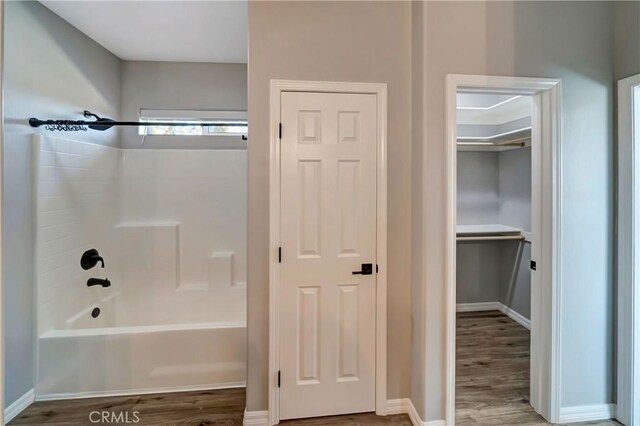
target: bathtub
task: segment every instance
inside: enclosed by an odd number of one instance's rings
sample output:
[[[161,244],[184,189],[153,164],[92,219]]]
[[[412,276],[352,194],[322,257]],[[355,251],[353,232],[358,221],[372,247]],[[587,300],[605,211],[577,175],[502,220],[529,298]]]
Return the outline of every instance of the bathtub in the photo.
[[[38,337],[38,382],[36,392],[36,400],[46,400],[88,397],[240,387],[245,385],[246,363],[246,322],[224,322],[106,327],[107,319],[91,318],[91,312],[96,308],[103,308],[112,303],[115,298],[111,298],[98,305],[93,305],[68,320],[66,330],[50,330]]]
[[[36,250],[36,321],[37,325],[36,398],[41,400],[106,395],[116,395],[243,386],[245,382],[246,346],[246,150],[126,150],[36,134],[34,140],[37,215]],[[105,258],[105,267],[83,270],[79,264],[82,254],[93,247]],[[109,277],[112,286],[87,288],[87,279]],[[99,315],[91,315],[98,308]]]

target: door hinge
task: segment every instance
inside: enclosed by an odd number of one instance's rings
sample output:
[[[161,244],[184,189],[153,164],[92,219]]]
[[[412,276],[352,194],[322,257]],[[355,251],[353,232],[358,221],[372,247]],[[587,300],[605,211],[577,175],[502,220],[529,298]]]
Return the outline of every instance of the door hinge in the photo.
[[[282,139],[282,123],[279,123],[279,139]]]
[[[278,249],[278,263],[282,263],[282,249],[280,246]]]
[[[379,271],[379,267],[377,263],[376,266],[376,275]]]
[[[537,267],[537,265],[536,261],[531,260],[530,263],[530,269],[535,271]]]
[[[281,372],[279,369],[277,377],[277,385],[279,389],[281,386]]]

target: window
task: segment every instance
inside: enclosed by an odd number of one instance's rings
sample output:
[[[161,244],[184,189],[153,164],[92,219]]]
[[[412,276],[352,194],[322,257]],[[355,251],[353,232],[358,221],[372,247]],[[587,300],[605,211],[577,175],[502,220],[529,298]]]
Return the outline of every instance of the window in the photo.
[[[215,135],[246,135],[248,132],[248,125],[246,120],[238,123],[238,126],[221,125],[209,126],[205,127],[206,134]]]
[[[140,109],[140,121],[144,121],[149,123],[149,125],[139,127],[139,135],[164,136],[242,136],[247,135],[248,131],[247,115],[245,111],[207,111],[185,110],[162,110]],[[159,125],[155,125],[152,123],[188,123],[188,125],[181,126]],[[215,125],[202,126],[202,123],[213,124]]]

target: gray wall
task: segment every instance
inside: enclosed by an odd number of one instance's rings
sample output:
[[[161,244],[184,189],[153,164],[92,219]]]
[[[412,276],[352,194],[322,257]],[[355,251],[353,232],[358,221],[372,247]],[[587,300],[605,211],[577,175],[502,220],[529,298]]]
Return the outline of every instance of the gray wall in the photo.
[[[456,256],[456,303],[460,304],[502,301],[502,280],[504,267],[501,263],[501,242],[488,242],[458,242]]]
[[[426,59],[423,82],[425,91],[424,119],[427,123],[424,142],[426,161],[424,183],[414,181],[412,185],[421,185],[423,193],[425,243],[423,248],[424,270],[424,278],[420,285],[424,287],[426,331],[421,348],[425,353],[427,367],[422,381],[425,397],[424,404],[414,400],[415,406],[424,421],[445,419],[445,334],[446,330],[445,307],[445,259],[444,255],[446,220],[445,210],[446,200],[445,166],[446,162],[445,107],[445,74],[457,72],[476,74],[486,74],[486,29],[483,21],[486,6],[480,2],[425,2],[424,55]]]
[[[445,261],[444,257],[446,213],[445,156],[445,80],[448,73],[503,75],[562,78],[563,111],[562,144],[564,158],[562,162],[563,191],[562,280],[563,288],[562,407],[613,402],[612,321],[613,164],[612,160],[613,28],[613,4],[603,2],[427,2],[425,36],[426,75],[425,79],[427,132],[425,141],[427,162],[424,205],[431,206],[425,215],[426,244],[424,248],[426,263],[425,274],[426,322],[435,325],[427,327],[425,341],[427,369],[424,378],[425,393],[424,420],[444,419],[445,327]]]
[[[500,266],[499,273],[499,290],[498,301],[510,308],[527,319],[531,319],[531,272],[529,267],[529,263],[531,259],[531,244],[511,241],[504,241],[498,248]],[[523,244],[522,249],[522,253],[519,262],[517,262],[518,244]],[[516,269],[516,277],[512,284],[511,279],[515,267]]]
[[[457,217],[459,225],[480,224],[504,224],[531,232],[531,148],[522,148],[498,152],[458,152],[457,187]],[[457,244],[456,283],[456,303],[475,303],[499,301],[525,317],[530,319],[530,272],[528,267],[530,258],[530,244],[525,244],[517,269],[516,280],[511,284],[511,278],[516,262],[519,242],[462,242]]]
[[[422,218],[425,207],[423,203],[423,185],[411,185],[411,246],[412,264],[411,287],[411,398],[414,402],[414,406],[423,408],[427,397],[422,379],[425,375],[427,366],[425,346],[426,326],[426,300],[422,283],[424,278],[424,260],[422,248],[424,243],[424,235],[422,223]],[[411,60],[412,115],[411,174],[412,182],[422,182],[424,177],[423,163],[424,157],[423,143],[425,131],[423,85],[423,77],[426,58],[424,54],[424,14],[426,10],[423,2],[413,1],[411,5],[411,41],[412,45]]]
[[[465,152],[459,151],[457,159],[457,225],[488,224],[494,224],[499,223],[499,208],[501,201],[499,191],[499,154],[495,152]],[[456,301],[461,304],[468,303],[494,302],[500,300],[501,280],[500,250],[501,243],[481,242],[462,242],[457,244],[456,263]]]
[[[501,202],[499,191],[499,158],[497,152],[458,152],[457,177],[457,225],[487,224],[499,224],[499,209]]]
[[[561,277],[562,289],[562,384],[561,407],[614,403],[613,326],[613,256],[614,228],[613,205],[614,181],[613,152],[613,4],[605,2],[515,3],[511,5],[495,3],[489,10],[488,27],[495,29],[490,40],[489,57],[494,58],[488,69],[490,73],[543,76],[562,78],[562,217],[560,225],[562,229]],[[494,41],[507,37],[514,33],[512,51],[507,50],[509,58],[504,57],[505,51]],[[505,28],[498,28],[503,12],[513,16],[513,33]],[[491,17],[497,17],[499,22],[492,22]]]
[[[614,72],[616,81],[640,73],[640,1],[615,1],[614,6],[615,40],[614,47]]]
[[[250,411],[267,409],[268,385],[268,284],[270,250],[268,244],[269,216],[269,80],[274,78],[306,80],[376,82],[388,84],[388,320],[388,398],[408,397],[410,393],[411,363],[410,285],[411,281],[411,166],[411,2],[249,2],[249,116],[250,128],[249,159],[249,231],[251,235],[248,245],[248,371],[247,406]]]
[[[83,110],[88,109],[98,114],[117,118],[120,100],[119,60],[111,54],[37,2],[5,2],[4,90],[5,122],[4,132],[3,175],[3,308],[5,331],[5,404],[9,405],[33,387],[34,344],[34,236],[32,190],[33,186],[32,137],[35,130],[27,126],[28,117],[35,116],[41,118],[80,118]],[[82,139],[89,142],[115,146],[119,143],[117,129],[104,132],[81,132]]]
[[[531,233],[532,197],[532,167],[531,148],[527,147],[519,149],[508,150],[499,153],[499,192],[500,196],[499,215],[500,224],[516,227]],[[531,319],[531,273],[529,267],[529,263],[531,259],[531,245],[527,243],[523,245],[520,260],[516,265],[519,242],[507,242],[500,245],[501,257],[500,302],[528,319]],[[516,269],[516,279],[511,283],[511,277],[515,266]]]
[[[531,147],[524,147],[526,148],[515,149],[499,152],[499,176],[498,180],[499,192],[499,223],[505,225],[516,227],[531,233],[532,168]]]
[[[153,62],[123,61],[122,66],[121,112],[123,120],[137,121],[140,117],[140,108],[179,110],[230,110],[247,111],[247,64]],[[200,149],[230,147],[246,147],[246,143],[238,137],[193,136],[183,137],[146,136],[143,144],[137,128],[122,128],[122,148],[175,148],[184,149],[193,148]]]

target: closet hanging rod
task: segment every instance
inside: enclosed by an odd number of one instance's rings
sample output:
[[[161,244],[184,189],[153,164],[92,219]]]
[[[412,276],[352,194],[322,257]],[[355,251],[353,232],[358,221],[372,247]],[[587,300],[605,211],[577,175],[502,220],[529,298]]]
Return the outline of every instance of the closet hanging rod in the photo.
[[[131,126],[135,127],[146,126],[159,126],[176,127],[199,126],[205,127],[210,126],[243,127],[247,126],[246,122],[232,121],[194,122],[160,121],[147,122],[143,121],[117,121],[107,118],[103,118],[86,110],[82,113],[86,117],[95,117],[94,121],[80,120],[43,120],[33,117],[29,119],[30,126],[36,128],[44,125],[47,130],[68,131],[86,131],[88,129],[103,131],[107,130],[114,126]]]
[[[504,147],[513,146],[522,147],[526,146],[526,142],[518,142],[494,143],[471,142],[457,142],[458,147],[459,146],[464,146],[487,147]]]
[[[528,137],[523,137],[521,138],[511,139],[495,142],[490,142],[489,140],[483,141],[470,141],[458,140],[457,143],[458,146],[466,146],[489,147],[496,147],[517,146],[522,147],[526,146],[526,141],[531,139]],[[464,139],[463,137],[459,139]]]
[[[525,240],[525,237],[522,235],[492,235],[488,236],[471,236],[457,237],[456,240],[459,241],[489,241],[512,240]]]

